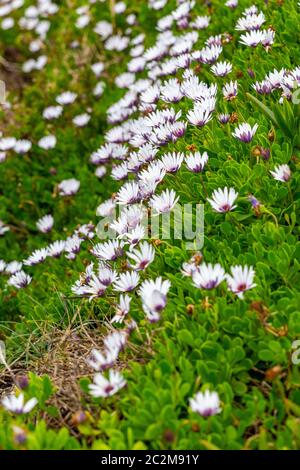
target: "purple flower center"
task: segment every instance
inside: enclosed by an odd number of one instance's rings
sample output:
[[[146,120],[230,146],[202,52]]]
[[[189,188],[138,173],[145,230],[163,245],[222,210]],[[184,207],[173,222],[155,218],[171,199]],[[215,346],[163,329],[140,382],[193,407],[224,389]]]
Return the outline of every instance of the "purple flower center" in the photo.
[[[110,384],[108,385],[104,388],[104,390],[105,394],[109,395],[114,389],[114,386]]]
[[[224,204],[221,208],[222,212],[226,212],[230,210],[231,208],[232,207],[228,204]]]
[[[205,286],[206,289],[212,289],[217,286],[218,283],[217,280],[212,280],[208,282],[207,282]]]
[[[109,286],[110,285],[112,281],[111,278],[103,278],[105,279],[100,279],[101,283],[105,286]]]
[[[140,262],[138,267],[142,270],[146,268],[148,264],[148,260],[144,260]]]
[[[202,412],[201,415],[205,417],[208,417],[213,415],[216,414],[216,410],[213,408],[208,408]]]
[[[247,286],[245,283],[241,283],[243,284],[239,284],[237,288],[238,293],[239,292],[243,292],[242,291],[246,290]]]

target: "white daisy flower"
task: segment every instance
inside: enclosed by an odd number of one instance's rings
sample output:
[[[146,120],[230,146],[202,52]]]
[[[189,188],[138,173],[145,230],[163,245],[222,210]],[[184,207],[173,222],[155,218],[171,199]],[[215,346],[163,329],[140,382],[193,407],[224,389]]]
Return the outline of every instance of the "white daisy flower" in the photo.
[[[163,155],[161,160],[163,164],[166,171],[166,172],[173,173],[177,172],[180,168],[183,161],[184,155],[183,153],[170,152],[170,153],[165,154]]]
[[[31,266],[41,263],[47,258],[48,254],[48,250],[46,248],[43,248],[33,251],[32,254],[24,261],[24,265]]]
[[[8,283],[8,284],[17,288],[18,289],[24,288],[25,287],[30,283],[32,279],[31,276],[30,276],[23,271],[18,271],[9,278]]]
[[[265,21],[265,17],[263,13],[261,11],[260,13],[256,13],[248,15],[241,17],[238,21],[235,29],[241,31],[246,31],[259,30]]]
[[[123,254],[123,249],[121,243],[117,240],[110,240],[104,243],[99,243],[95,245],[91,251],[94,256],[105,261],[113,261],[115,260]]]
[[[237,96],[238,90],[238,85],[237,81],[231,81],[223,86],[222,91],[223,95],[225,100],[230,101],[231,101]]]
[[[213,192],[212,197],[212,199],[208,198],[207,200],[215,211],[218,212],[222,213],[227,212],[232,210],[237,207],[234,203],[238,196],[238,193],[232,188],[224,187],[226,188],[219,188]]]
[[[60,256],[63,251],[65,250],[65,246],[66,244],[64,240],[57,240],[48,246],[47,250],[48,252],[48,256],[56,258]]]
[[[82,238],[89,239],[90,239],[94,238],[95,234],[95,230],[94,232],[95,226],[91,223],[81,225],[77,230],[76,228],[75,234]]]
[[[22,71],[25,73],[30,73],[31,71],[36,69],[36,61],[34,59],[30,59],[24,62],[23,61],[22,67]]]
[[[8,17],[3,20],[2,19],[1,25],[1,29],[6,30],[10,29],[14,26],[15,22],[13,18],[9,17]]]
[[[116,86],[119,88],[126,88],[133,84],[135,80],[135,74],[133,73],[126,72],[116,77],[115,82]]]
[[[103,296],[107,288],[100,280],[95,274],[92,274],[87,286],[84,288],[83,293],[88,295],[90,301],[94,299],[95,298]]]
[[[106,167],[103,165],[101,165],[97,167],[95,171],[95,176],[100,179],[104,177],[107,172]]]
[[[114,4],[114,11],[116,14],[120,14],[125,12],[126,8],[126,6],[125,2],[121,1],[120,1]]]
[[[0,151],[6,151],[12,149],[13,149],[16,144],[17,141],[16,138],[12,137],[4,137],[0,138]]]
[[[90,122],[91,117],[88,113],[84,113],[76,116],[72,119],[73,124],[77,127],[83,127],[88,124],[89,120]]]
[[[160,96],[160,85],[158,84],[154,84],[142,93],[141,92],[140,99],[142,102],[152,104],[157,102]]]
[[[126,162],[121,163],[121,164],[113,166],[112,170],[111,171],[111,175],[114,180],[121,180],[126,178],[128,174],[128,163]]]
[[[98,22],[95,27],[94,30],[95,33],[100,35],[104,40],[108,38],[112,33],[113,32],[113,28],[112,24],[107,21],[103,20]]]
[[[94,74],[98,77],[100,76],[104,69],[104,63],[102,62],[98,62],[91,65],[91,68]]]
[[[0,236],[3,236],[6,232],[10,231],[10,229],[1,219],[0,222]]]
[[[201,263],[196,270],[192,272],[192,279],[195,286],[202,289],[206,289],[210,290],[218,286],[225,278],[225,271],[222,266],[218,263],[214,265],[211,264]]]
[[[91,367],[95,370],[99,372],[99,371],[103,371],[112,367],[116,361],[117,360],[119,351],[115,349],[114,351],[107,350],[103,353],[99,351],[96,349],[92,349],[92,350],[89,357],[86,362]]]
[[[43,117],[48,120],[51,120],[60,117],[63,111],[63,107],[59,105],[55,106],[50,106],[44,109],[43,112]]]
[[[193,110],[188,112],[187,117],[188,121],[192,124],[193,124],[199,127],[202,127],[209,122],[212,118],[212,110],[208,109],[200,104],[196,105],[195,105]]]
[[[116,196],[116,200],[118,204],[124,205],[131,204],[138,202],[140,198],[139,185],[135,182],[127,182],[121,187]]]
[[[68,259],[75,259],[76,255],[78,254],[80,250],[81,244],[83,240],[75,234],[71,237],[68,237],[65,243],[65,247],[66,257]]]
[[[93,95],[96,97],[101,97],[103,95],[105,87],[105,82],[101,82],[103,81],[97,83],[93,90]]]
[[[194,154],[190,154],[186,156],[186,164],[189,170],[190,170],[195,173],[199,173],[203,171],[205,166],[208,161],[208,156],[207,152],[203,152],[202,156],[200,152],[195,152]]]
[[[276,88],[276,89],[281,87],[282,80],[283,80],[286,73],[286,69],[282,69],[279,71],[275,69],[273,71],[269,72],[270,73],[266,76],[266,80],[267,80],[271,83],[272,87],[272,88]]]
[[[114,288],[116,291],[125,292],[129,292],[133,290],[138,285],[139,281],[139,275],[137,272],[133,271],[132,272],[128,271],[120,274],[118,279],[114,282]]]
[[[167,301],[167,294],[171,286],[170,281],[166,280],[163,281],[161,277],[159,277],[154,280],[148,280],[144,281],[140,288],[139,292],[142,302],[142,306],[147,318],[151,322],[156,322],[160,319],[160,315],[161,311],[165,308]]]
[[[210,17],[208,16],[197,16],[194,21],[191,25],[193,27],[200,30],[205,29],[209,26],[210,21]]]
[[[266,37],[264,32],[259,30],[255,30],[248,32],[245,34],[241,35],[239,42],[247,46],[253,47],[257,47],[265,38]]]
[[[106,217],[112,215],[116,207],[116,203],[112,199],[108,199],[97,207],[96,214],[97,216]]]
[[[290,180],[291,176],[291,171],[288,165],[287,164],[283,164],[281,165],[277,165],[273,171],[270,171],[271,175],[273,176],[275,180],[283,182],[287,182]]]
[[[78,29],[81,29],[85,27],[89,24],[90,20],[90,18],[88,14],[84,14],[80,16],[79,16],[76,21],[75,24]]]
[[[229,123],[230,118],[230,114],[224,113],[220,114],[218,114],[218,121],[222,124],[227,124],[228,121]]]
[[[54,219],[52,215],[45,215],[36,222],[37,229],[41,232],[43,233],[47,233],[50,232],[53,227],[54,221]]]
[[[176,103],[180,101],[182,99],[183,95],[180,84],[178,80],[174,78],[175,79],[170,79],[169,81],[164,83],[161,87],[161,97],[163,101],[168,102]]]
[[[215,415],[221,412],[220,401],[219,397],[217,392],[211,392],[207,390],[203,393],[199,391],[194,397],[190,399],[190,406],[193,411],[204,417],[207,417]]]
[[[225,6],[226,6],[233,9],[237,7],[238,3],[238,0],[228,0],[225,2]]]
[[[38,52],[43,46],[42,40],[38,39],[30,42],[29,46],[29,50],[32,52]]]
[[[271,45],[274,43],[275,39],[275,32],[273,29],[269,28],[267,29],[269,30],[264,31],[264,37],[262,40],[262,44],[266,49],[268,51]]]
[[[218,62],[214,65],[211,68],[211,69],[214,74],[215,75],[219,77],[224,77],[229,74],[232,70],[232,64],[229,62],[225,61],[223,62]]]
[[[239,298],[243,299],[243,293],[248,290],[256,286],[256,285],[253,281],[255,274],[255,272],[252,266],[248,267],[247,265],[245,266],[236,265],[231,267],[231,275],[226,274],[226,280],[228,285],[228,289],[238,296]]]
[[[134,229],[127,233],[126,234],[126,243],[129,243],[131,247],[137,245],[141,240],[145,238],[145,229],[142,225],[138,224]]]
[[[25,394],[21,393],[17,396],[12,394],[13,395],[5,396],[1,401],[4,408],[9,411],[15,414],[26,414],[30,412],[36,405],[38,402],[37,398],[32,398],[25,403],[24,399],[24,395]]]
[[[156,214],[166,213],[171,211],[179,200],[179,197],[176,197],[176,193],[173,189],[169,190],[170,189],[166,189],[159,195],[153,195],[149,202],[149,206],[152,207]]]
[[[124,319],[129,312],[130,308],[131,297],[127,294],[121,294],[119,299],[119,303],[116,306],[116,312],[114,316],[111,321],[113,323],[123,323]]]
[[[153,261],[155,256],[155,251],[153,247],[148,243],[145,241],[139,246],[140,247],[128,252],[126,256],[130,258],[130,267],[135,270],[137,271],[141,270],[145,270]],[[131,265],[132,261],[135,262],[135,265]]]
[[[103,374],[97,373],[94,377],[94,382],[89,385],[89,389],[90,393],[93,397],[108,397],[113,395],[126,385],[126,382],[122,375],[117,371],[109,370],[109,375],[108,380]]]
[[[77,193],[80,187],[80,181],[77,180],[73,178],[61,181],[58,185],[58,189],[59,195],[64,196],[69,196],[73,195]]]
[[[6,262],[4,260],[0,259],[0,273],[1,273],[5,272],[6,266]]]
[[[38,146],[43,149],[48,150],[53,148],[56,146],[57,140],[55,136],[53,135],[49,135],[41,138],[38,142]]]
[[[78,94],[68,91],[62,93],[56,97],[56,101],[58,104],[63,106],[64,105],[72,104],[76,99]]]
[[[109,51],[122,51],[128,47],[129,43],[129,38],[125,36],[117,35],[108,38],[105,43],[105,49]]]
[[[235,130],[232,134],[234,137],[245,143],[250,143],[252,140],[258,128],[258,124],[256,124],[252,127],[247,123],[241,123]]]
[[[103,285],[108,287],[110,285],[115,281],[116,281],[118,276],[116,271],[111,268],[108,264],[103,262],[99,262],[98,271],[98,277],[100,281]]]
[[[128,336],[126,331],[122,330],[116,330],[104,338],[104,345],[106,350],[112,351],[117,350],[118,352],[124,349],[125,348]]]
[[[24,263],[20,262],[14,260],[14,261],[9,262],[6,266],[5,272],[9,274],[14,274],[18,272],[19,271],[21,271],[23,264]]]
[[[151,162],[147,168],[138,173],[138,177],[140,182],[142,182],[142,184],[150,184],[154,183],[156,185],[162,181],[166,173],[166,171],[161,161],[154,161],[156,162]]]
[[[19,140],[17,140],[14,147],[14,151],[19,154],[24,154],[28,152],[31,148],[32,147],[32,143],[29,140],[23,139]]]

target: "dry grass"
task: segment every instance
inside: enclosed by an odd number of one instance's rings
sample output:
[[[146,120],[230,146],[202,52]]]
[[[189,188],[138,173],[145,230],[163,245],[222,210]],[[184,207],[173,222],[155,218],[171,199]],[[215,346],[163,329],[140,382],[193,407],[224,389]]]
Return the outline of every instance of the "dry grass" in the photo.
[[[22,360],[14,362],[13,366],[11,367],[12,373],[6,369],[0,373],[0,396],[11,392],[22,376],[26,375],[29,370],[40,376],[47,374],[50,378],[56,390],[56,391],[48,402],[57,408],[59,415],[51,424],[55,427],[58,425],[69,425],[72,415],[82,407],[82,393],[80,390],[79,382],[80,378],[89,375],[90,371],[86,363],[86,359],[93,347],[100,347],[103,334],[103,327],[101,335],[101,328],[98,327],[90,331],[84,328],[76,329],[68,329],[64,331],[54,328],[49,332],[47,336],[43,335],[43,342],[48,344],[48,352],[43,355],[40,359],[33,361],[26,367]]]
[[[56,407],[59,412],[58,425],[68,425],[73,414],[81,409],[82,405],[82,393],[80,390],[79,382],[80,378],[89,375],[91,371],[87,365],[86,360],[92,348],[97,348],[101,347],[103,338],[107,333],[107,325],[99,322],[99,325],[94,325],[93,329],[83,324],[76,327],[69,327],[64,331],[54,326],[50,331],[44,333],[40,341],[47,345],[48,351],[39,359],[31,361],[25,368],[25,362],[21,359],[15,361],[11,368],[12,373],[6,369],[0,372],[0,395],[6,394],[12,391],[14,387],[22,376],[26,375],[29,370],[40,376],[47,374],[50,378],[56,390],[48,403]],[[50,423],[55,426],[56,423]]]
[[[39,341],[47,345],[47,352],[41,355],[40,359],[31,359],[25,367],[24,358],[16,359],[11,366],[11,371],[3,370],[0,374],[0,397],[11,392],[18,383],[21,377],[25,377],[29,370],[40,376],[47,374],[56,390],[47,404],[55,406],[58,411],[58,417],[43,416],[51,428],[68,427],[72,435],[78,435],[74,422],[74,415],[86,408],[86,402],[83,406],[83,393],[80,387],[79,382],[82,377],[92,376],[92,371],[87,365],[86,360],[90,353],[92,348],[101,348],[104,337],[113,329],[110,323],[105,320],[80,322],[79,307],[75,312],[69,326],[64,330],[53,326],[44,330]],[[129,361],[133,359],[140,362],[145,362],[152,354],[150,336],[144,341],[142,347],[138,347],[130,342],[122,356],[122,360],[118,362],[118,369],[129,368]]]

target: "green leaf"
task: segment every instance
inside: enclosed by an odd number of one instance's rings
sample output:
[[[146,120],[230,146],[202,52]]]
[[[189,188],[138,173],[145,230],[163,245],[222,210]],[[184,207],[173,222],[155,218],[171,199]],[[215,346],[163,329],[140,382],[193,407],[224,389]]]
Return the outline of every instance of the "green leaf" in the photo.
[[[145,432],[145,439],[148,440],[156,440],[160,438],[162,430],[162,427],[160,423],[154,423],[149,426],[148,427]]]
[[[258,355],[261,360],[265,361],[270,362],[274,360],[274,353],[271,351],[267,349],[262,349],[264,350],[259,351]]]
[[[246,95],[250,100],[255,105],[268,117],[269,117],[276,126],[279,127],[279,126],[278,122],[273,111],[252,95],[250,93],[246,92]]]
[[[181,343],[185,345],[187,345],[193,347],[194,343],[194,339],[193,336],[189,330],[183,329],[178,334],[178,338]]]

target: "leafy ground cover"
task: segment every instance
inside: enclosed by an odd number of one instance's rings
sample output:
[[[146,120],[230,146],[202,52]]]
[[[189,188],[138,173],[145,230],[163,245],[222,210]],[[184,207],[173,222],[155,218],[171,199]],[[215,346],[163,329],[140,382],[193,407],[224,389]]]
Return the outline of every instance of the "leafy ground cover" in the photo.
[[[295,0],[250,2],[246,0],[178,1],[155,0],[127,2],[3,0],[0,5],[0,78],[7,88],[1,104],[0,173],[0,284],[1,300],[0,323],[0,449],[299,449],[300,381],[297,347],[300,333],[299,256],[299,124],[300,120],[299,7]],[[185,208],[184,204],[202,205],[204,217],[203,244],[195,212],[189,216],[196,238],[178,237],[178,207]],[[171,237],[149,230],[148,223],[159,220],[160,214],[171,214]],[[97,226],[99,222],[113,234],[104,240]]]

